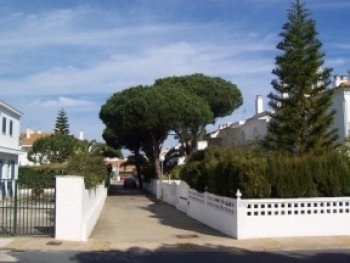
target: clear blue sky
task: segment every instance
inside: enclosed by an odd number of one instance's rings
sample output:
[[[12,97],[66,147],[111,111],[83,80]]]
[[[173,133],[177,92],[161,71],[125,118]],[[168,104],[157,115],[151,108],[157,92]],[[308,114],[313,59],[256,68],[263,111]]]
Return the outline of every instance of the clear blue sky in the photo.
[[[222,123],[250,117],[254,112],[254,100],[257,93],[266,96],[271,90],[272,71],[277,51],[275,47],[280,39],[278,35],[286,18],[286,11],[292,2],[288,0],[96,0],[67,1],[63,0],[0,0],[0,97],[23,112],[22,129],[31,128],[52,131],[58,111],[62,107],[67,111],[72,133],[76,134],[82,128],[88,138],[100,140],[103,126],[98,117],[100,107],[111,94],[133,85],[153,83],[155,79],[167,76],[188,74],[200,72],[209,75],[222,77],[238,85],[244,97],[244,104],[230,116],[216,122]],[[350,0],[304,0],[316,21],[320,40],[324,43],[323,50],[327,53],[325,66],[334,68],[333,74],[346,74],[350,66],[350,36],[349,32],[350,18]]]

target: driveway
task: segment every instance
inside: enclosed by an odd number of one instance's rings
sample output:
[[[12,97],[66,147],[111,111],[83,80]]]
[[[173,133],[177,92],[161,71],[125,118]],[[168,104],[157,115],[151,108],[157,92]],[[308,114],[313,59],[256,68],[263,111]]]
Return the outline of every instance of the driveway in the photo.
[[[94,241],[107,241],[113,243],[132,243],[136,245],[139,243],[147,244],[162,245],[169,243],[179,243],[195,241],[196,243],[199,241],[207,243],[211,243],[214,241],[232,241],[232,239],[210,228],[199,222],[192,219],[185,214],[166,204],[158,201],[152,197],[137,190],[124,190],[121,185],[112,185],[101,215],[90,237]]]

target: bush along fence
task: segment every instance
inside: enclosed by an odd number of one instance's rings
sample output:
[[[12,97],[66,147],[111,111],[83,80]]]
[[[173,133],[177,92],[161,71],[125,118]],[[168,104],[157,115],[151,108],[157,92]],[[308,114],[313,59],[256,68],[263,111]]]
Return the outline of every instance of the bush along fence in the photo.
[[[184,212],[189,216],[229,236],[239,239],[274,237],[322,236],[333,236],[350,235],[350,197],[305,198],[265,199],[242,199],[242,195],[239,190],[236,193],[236,198],[223,197],[206,192],[202,193],[188,187],[188,185],[182,181],[161,181],[154,180],[145,184],[145,189],[148,190],[158,198]]]

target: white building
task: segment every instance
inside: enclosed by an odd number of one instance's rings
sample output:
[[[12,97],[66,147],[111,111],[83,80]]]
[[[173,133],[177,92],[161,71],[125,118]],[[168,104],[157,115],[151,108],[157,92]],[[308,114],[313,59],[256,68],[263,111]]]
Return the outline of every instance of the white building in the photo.
[[[23,114],[15,108],[0,100],[0,179],[18,179],[18,157],[21,152],[19,145],[20,125],[20,118]],[[0,200],[4,195],[8,195],[14,189],[7,183],[1,181],[0,188]]]
[[[225,147],[229,147],[246,145],[258,141],[262,140],[265,136],[267,132],[267,125],[271,118],[269,112],[263,110],[263,100],[261,95],[257,95],[255,103],[255,115],[250,118],[245,120],[241,120],[231,124],[220,125],[218,130],[210,134],[207,137],[209,145],[215,145]]]
[[[26,129],[26,132],[21,134],[20,137],[19,143],[22,151],[20,155],[19,156],[19,166],[27,166],[40,165],[35,163],[28,160],[28,154],[32,149],[34,142],[39,139],[42,138],[46,137],[50,135],[50,133],[44,132],[40,130],[34,131],[36,130],[31,129],[27,128],[29,129]]]
[[[339,143],[343,142],[345,138],[347,138],[350,134],[350,71],[348,76],[335,76],[333,84],[334,88],[334,91],[332,104],[332,108],[336,110],[336,114],[331,128],[334,129],[334,128],[338,129],[338,136],[339,134],[338,141]]]
[[[262,97],[258,95],[255,102],[256,112],[254,116],[246,120],[239,121],[232,124],[220,125],[219,129],[207,135],[209,145],[216,145],[224,147],[229,147],[246,145],[264,138],[267,132],[268,124],[271,118],[269,112],[263,110],[263,102]],[[334,90],[331,109],[335,109],[336,113],[330,129],[337,129],[339,137],[337,143],[343,143],[344,139],[350,136],[350,70],[348,75],[338,75],[334,76],[333,86]]]

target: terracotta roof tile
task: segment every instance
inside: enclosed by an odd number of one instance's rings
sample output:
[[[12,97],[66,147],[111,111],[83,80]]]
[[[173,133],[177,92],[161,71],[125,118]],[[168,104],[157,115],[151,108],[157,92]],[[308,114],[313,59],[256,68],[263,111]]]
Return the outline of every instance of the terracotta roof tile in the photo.
[[[22,146],[23,145],[33,145],[34,142],[40,138],[46,137],[52,134],[48,133],[42,132],[44,133],[35,133],[31,134],[29,138],[26,137],[26,134],[23,134],[21,135],[19,144]]]

